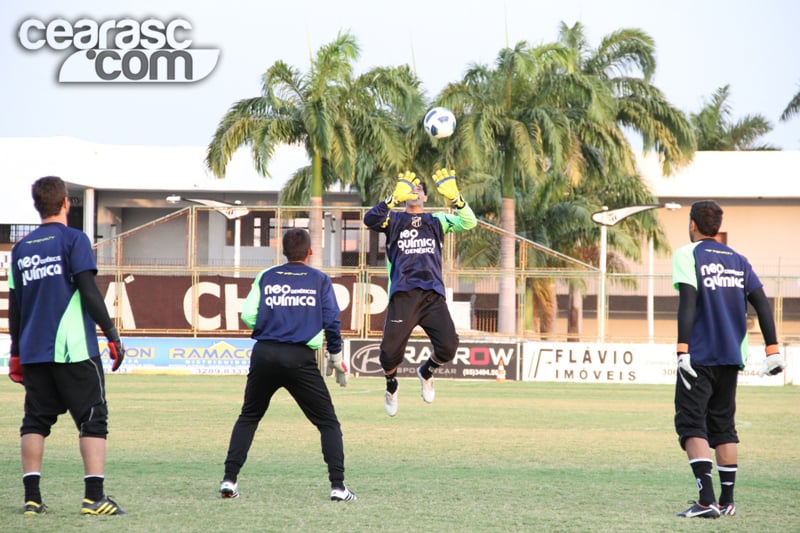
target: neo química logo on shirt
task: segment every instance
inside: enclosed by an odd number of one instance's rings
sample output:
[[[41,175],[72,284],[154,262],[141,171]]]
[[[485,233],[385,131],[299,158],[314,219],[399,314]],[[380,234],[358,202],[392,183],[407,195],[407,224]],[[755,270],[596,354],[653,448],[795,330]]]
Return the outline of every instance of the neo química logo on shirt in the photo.
[[[46,23],[36,18],[29,18],[21,23],[18,30],[19,43],[27,50],[36,51],[46,47],[56,50],[75,50],[63,61],[58,74],[58,82],[63,83],[190,83],[204,79],[215,69],[219,58],[220,50],[191,48],[192,40],[188,37],[193,25],[181,17],[166,22],[151,18],[141,21],[128,18],[99,21],[84,18],[71,22],[62,18],[56,18]]]
[[[63,272],[60,256],[52,256],[42,257],[37,255],[21,257],[17,262],[17,267],[21,274],[23,286],[27,286],[31,282],[43,279],[49,277],[61,276]]]

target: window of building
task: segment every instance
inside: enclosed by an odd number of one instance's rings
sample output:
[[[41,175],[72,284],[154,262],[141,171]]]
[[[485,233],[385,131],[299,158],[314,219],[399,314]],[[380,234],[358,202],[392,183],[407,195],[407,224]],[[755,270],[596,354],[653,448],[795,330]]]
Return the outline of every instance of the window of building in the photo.
[[[38,224],[0,224],[0,243],[5,244],[13,244],[19,241],[39,226]]]

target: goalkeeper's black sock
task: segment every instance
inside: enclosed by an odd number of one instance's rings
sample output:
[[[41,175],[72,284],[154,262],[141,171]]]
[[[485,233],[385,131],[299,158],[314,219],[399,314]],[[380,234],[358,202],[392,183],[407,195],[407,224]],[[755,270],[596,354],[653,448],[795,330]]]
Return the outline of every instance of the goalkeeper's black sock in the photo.
[[[390,374],[385,374],[386,382],[386,389],[390,394],[394,394],[398,388],[398,382],[396,378],[396,373]]]
[[[41,475],[37,472],[25,474],[23,477],[23,482],[25,494],[25,502],[32,501],[41,504],[42,500],[40,489],[40,481]]]
[[[699,488],[699,498],[698,503],[704,506],[708,506],[716,501],[713,487],[712,462],[710,459],[695,459],[689,461],[696,479],[698,490]]]
[[[730,464],[728,465],[718,465],[717,468],[721,484],[721,492],[719,500],[721,505],[728,504],[734,502],[734,488],[736,475],[738,468],[738,464]]]
[[[435,369],[442,365],[435,362],[431,359],[429,359],[424,363],[420,366],[420,372],[423,378],[427,380],[431,378],[433,374]]]
[[[84,476],[85,490],[85,498],[95,502],[102,499],[104,495],[104,476]]]

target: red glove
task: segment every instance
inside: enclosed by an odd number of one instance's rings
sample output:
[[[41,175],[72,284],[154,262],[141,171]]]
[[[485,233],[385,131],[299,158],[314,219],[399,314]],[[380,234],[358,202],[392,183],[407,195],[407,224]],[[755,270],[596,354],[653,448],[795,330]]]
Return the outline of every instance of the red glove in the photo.
[[[125,353],[125,348],[121,340],[117,340],[115,341],[108,341],[109,355],[113,362],[111,370],[116,371],[121,365],[123,361]]]
[[[16,383],[23,384],[23,368],[18,355],[12,355],[9,360],[9,368],[8,375],[11,380]]]
[[[125,353],[125,348],[119,336],[117,328],[113,327],[106,333],[108,341],[107,343],[109,352],[109,357],[113,360],[111,371],[116,371],[121,365],[124,359]]]

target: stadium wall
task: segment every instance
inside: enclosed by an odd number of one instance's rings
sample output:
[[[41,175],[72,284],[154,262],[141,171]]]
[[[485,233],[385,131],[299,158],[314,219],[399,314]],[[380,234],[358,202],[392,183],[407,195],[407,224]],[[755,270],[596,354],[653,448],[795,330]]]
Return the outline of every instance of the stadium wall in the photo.
[[[454,360],[439,370],[436,376],[441,379],[461,379],[627,384],[672,384],[676,381],[674,344],[638,344],[535,342],[521,340],[462,340]],[[118,373],[153,374],[197,374],[226,375],[247,373],[253,340],[243,338],[209,338],[133,337],[124,340],[127,350],[125,361]],[[788,368],[780,375],[764,377],[757,375],[764,357],[764,345],[751,345],[747,364],[739,376],[739,385],[779,386],[800,384],[800,378],[797,374],[800,346],[783,346]],[[354,378],[376,377],[381,378],[383,374],[379,363],[380,339],[346,338],[344,356]],[[398,377],[416,377],[415,368],[431,355],[432,347],[427,340],[413,338],[408,344],[403,362],[398,369]],[[0,372],[8,373],[9,337],[5,335],[0,338]],[[99,338],[105,371],[111,370],[105,338]],[[319,353],[321,369],[324,354]]]

